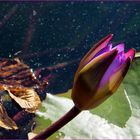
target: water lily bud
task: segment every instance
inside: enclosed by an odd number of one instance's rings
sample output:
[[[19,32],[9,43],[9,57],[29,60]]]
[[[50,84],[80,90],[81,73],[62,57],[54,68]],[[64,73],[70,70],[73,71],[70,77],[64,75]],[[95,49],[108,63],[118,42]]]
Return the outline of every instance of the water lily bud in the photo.
[[[116,91],[126,74],[129,68],[130,64],[133,59],[135,54],[135,50],[133,48],[131,49],[126,53],[124,53],[124,44],[120,44],[112,48],[112,43],[111,45],[110,41],[112,37],[112,34],[106,37],[97,43],[84,57],[81,61],[75,75],[73,87],[72,92],[72,98],[77,108],[81,110],[91,109],[97,106],[107,99],[109,97]]]

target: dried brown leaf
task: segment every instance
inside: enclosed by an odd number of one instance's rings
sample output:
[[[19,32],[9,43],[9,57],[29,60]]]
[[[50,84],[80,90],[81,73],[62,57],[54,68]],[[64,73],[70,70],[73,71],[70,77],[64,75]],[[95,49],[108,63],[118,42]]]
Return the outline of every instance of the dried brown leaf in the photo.
[[[41,85],[40,81],[37,80],[34,74],[27,64],[25,64],[18,59],[9,59],[1,58],[0,61],[0,90],[7,90],[11,98],[15,100],[21,107],[22,108],[31,113],[33,113],[38,109],[39,105],[41,102],[39,97],[35,90],[41,87]]]
[[[4,107],[0,101],[0,127],[2,127],[6,129],[14,129],[14,130],[18,129],[17,125],[16,124],[8,115]]]
[[[8,92],[11,98],[15,100],[21,107],[25,109],[25,111],[32,113],[34,113],[38,108],[41,103],[40,99],[38,95],[35,91],[34,89],[30,88],[25,88],[21,87],[23,88],[17,87],[19,88],[11,88],[7,89]]]
[[[40,87],[41,84],[40,81],[37,80],[32,70],[29,66],[25,64],[18,59],[12,59],[0,58],[0,85],[13,86],[13,87],[18,86],[16,87],[20,86],[24,87],[33,88]]]

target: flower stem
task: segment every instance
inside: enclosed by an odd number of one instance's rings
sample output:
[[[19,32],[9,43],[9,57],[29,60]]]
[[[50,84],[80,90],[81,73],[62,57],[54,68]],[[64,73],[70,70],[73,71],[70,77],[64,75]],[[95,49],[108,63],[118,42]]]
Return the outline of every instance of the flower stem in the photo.
[[[58,120],[51,125],[44,131],[39,134],[32,139],[32,140],[39,139],[46,139],[47,138],[62,127],[69,122],[81,112],[76,106],[73,106],[69,112],[68,112]]]

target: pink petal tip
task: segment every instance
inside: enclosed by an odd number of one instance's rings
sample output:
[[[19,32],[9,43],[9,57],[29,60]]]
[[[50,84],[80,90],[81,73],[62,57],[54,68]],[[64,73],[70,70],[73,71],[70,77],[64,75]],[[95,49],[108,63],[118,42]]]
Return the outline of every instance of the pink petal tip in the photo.
[[[125,52],[125,57],[127,60],[128,56],[131,60],[131,62],[134,58],[135,54],[135,49],[131,48],[133,49],[130,49],[126,54]]]

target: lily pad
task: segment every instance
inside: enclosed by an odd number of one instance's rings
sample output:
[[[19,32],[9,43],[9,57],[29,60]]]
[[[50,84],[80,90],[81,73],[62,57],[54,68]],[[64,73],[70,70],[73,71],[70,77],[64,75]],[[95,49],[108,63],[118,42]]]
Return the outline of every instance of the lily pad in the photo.
[[[139,58],[140,56],[140,52],[138,52],[135,54],[135,58]]]
[[[39,115],[37,115],[36,119],[35,117],[36,126],[34,130],[33,131],[34,134],[38,134],[43,130],[45,130],[48,126],[52,124],[52,121],[48,118],[47,120],[45,116],[44,118],[44,112],[46,115],[46,110],[45,112],[46,109],[43,105],[42,103],[42,107],[41,105],[39,111],[40,109],[40,114],[38,111]],[[58,132],[56,132],[47,139],[48,140],[57,139],[61,137],[62,139],[64,135],[62,132],[56,131]]]
[[[131,111],[130,106],[128,100],[124,91],[124,87],[122,83],[121,85],[115,94],[113,95],[109,98],[103,103],[101,105],[94,109],[90,110],[91,113],[98,115],[101,117],[105,118],[108,122],[115,124],[121,127],[124,127],[126,123],[126,122],[129,118],[131,115]],[[58,95],[60,97],[65,97],[71,99],[71,90],[67,90],[69,91],[67,93],[63,93]],[[119,113],[119,117],[118,115]]]
[[[132,115],[138,118],[140,118],[140,58],[139,58],[135,60],[131,66],[131,68],[128,73],[126,77],[125,78],[123,84],[124,82],[125,91],[127,94],[130,104],[131,109],[132,111]]]
[[[139,139],[140,137],[140,85],[139,87],[140,81],[140,60],[136,59],[133,63],[127,75],[122,84],[115,94],[106,101],[104,103],[94,110],[88,111],[82,111],[79,115],[66,125],[58,131],[63,133],[64,134],[63,138],[67,139],[69,138],[74,139],[78,138],[79,139],[83,138],[94,139]],[[74,105],[71,99],[69,97],[71,96],[66,95],[66,97],[62,97],[54,96],[50,94],[48,94],[48,96],[47,100],[42,103],[43,109],[43,111],[38,110],[37,115],[40,117],[44,117],[45,120],[50,120],[53,122],[57,120],[62,116]],[[46,126],[47,128],[47,124],[46,122]],[[70,95],[70,90],[69,93]],[[45,127],[45,122],[44,125]]]
[[[111,123],[108,123],[108,121],[101,117],[97,115],[90,113],[90,111],[84,111],[79,114],[79,115],[66,125],[58,131],[63,133],[65,139],[71,138],[74,139],[79,138],[77,139],[89,138],[87,139],[96,138],[115,138],[131,138],[134,136],[130,133],[129,129],[119,127]],[[43,118],[47,120],[49,119],[53,122],[57,120],[59,118],[70,109],[73,105],[73,104],[72,100],[63,97],[59,97],[48,94],[48,97],[46,101],[44,101],[42,105],[46,108],[46,112],[42,112],[38,111],[37,114],[39,116],[45,117]],[[43,121],[44,123],[45,126],[45,121]],[[47,128],[47,124],[46,122],[46,126]]]
[[[127,98],[126,97],[126,93],[125,95],[123,84],[119,87],[119,88],[116,93],[115,93],[109,98],[104,102],[96,108],[89,111],[92,113],[100,116],[101,117],[105,118],[109,122],[121,127],[124,127],[126,123],[126,122],[129,118],[131,115],[131,111],[129,103]]]

